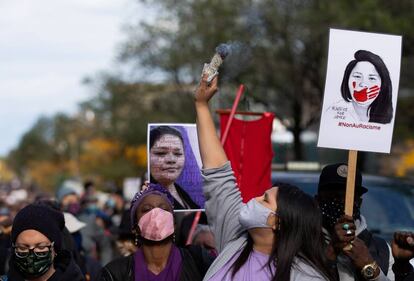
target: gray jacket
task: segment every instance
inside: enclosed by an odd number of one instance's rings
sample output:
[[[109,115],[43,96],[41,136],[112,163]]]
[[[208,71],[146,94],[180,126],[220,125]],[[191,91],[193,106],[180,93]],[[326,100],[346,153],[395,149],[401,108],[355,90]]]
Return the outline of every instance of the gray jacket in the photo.
[[[206,274],[203,280],[207,281],[216,273],[239,251],[244,247],[247,239],[247,231],[243,229],[238,220],[240,209],[243,205],[240,192],[236,184],[234,175],[229,162],[228,162],[221,167],[209,169],[205,169],[202,171],[204,182],[203,190],[206,199],[205,208],[210,227],[215,237],[215,242],[219,255],[209,269]],[[313,268],[313,267],[299,259],[295,259],[295,263],[292,267],[290,280],[314,281],[319,280],[328,280]]]

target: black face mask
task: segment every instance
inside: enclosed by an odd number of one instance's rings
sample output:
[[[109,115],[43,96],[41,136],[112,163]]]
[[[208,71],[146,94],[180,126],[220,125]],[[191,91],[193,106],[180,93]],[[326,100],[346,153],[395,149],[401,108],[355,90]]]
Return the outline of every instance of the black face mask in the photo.
[[[319,202],[319,206],[321,210],[322,214],[323,222],[323,226],[328,229],[333,229],[339,218],[344,215],[345,205],[345,203],[341,200],[336,199],[333,199],[329,200],[320,200]],[[358,202],[354,202],[353,215],[354,220],[360,219],[360,205]]]
[[[21,273],[24,278],[29,280],[37,278],[41,276],[47,272],[51,266],[53,261],[52,254],[50,250],[46,252],[40,256],[36,255],[32,249],[29,254],[25,257],[20,257],[16,255],[14,257],[14,263],[17,270]]]

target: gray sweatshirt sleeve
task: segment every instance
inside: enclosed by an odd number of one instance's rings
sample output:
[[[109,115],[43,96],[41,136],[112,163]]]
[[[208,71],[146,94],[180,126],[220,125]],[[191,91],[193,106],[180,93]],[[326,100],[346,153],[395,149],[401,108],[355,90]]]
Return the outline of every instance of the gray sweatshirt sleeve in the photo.
[[[243,231],[238,219],[241,206],[243,205],[240,191],[237,186],[233,172],[229,161],[219,168],[202,169],[203,181],[204,179],[203,187],[204,195],[206,200],[205,205],[206,214],[208,219],[209,225],[215,237],[216,246],[219,253],[227,244],[227,243],[239,237]]]

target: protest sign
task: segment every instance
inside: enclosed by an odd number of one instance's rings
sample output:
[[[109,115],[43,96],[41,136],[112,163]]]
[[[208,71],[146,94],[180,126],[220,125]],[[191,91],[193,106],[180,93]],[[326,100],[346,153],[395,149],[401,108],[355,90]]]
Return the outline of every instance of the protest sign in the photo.
[[[150,182],[161,184],[169,190],[175,199],[175,209],[200,209],[204,208],[204,196],[202,191],[201,160],[199,150],[196,126],[195,124],[180,124],[162,123],[154,124],[148,124],[148,171]]]
[[[328,61],[326,81],[318,141],[318,146],[323,147],[349,150],[346,192],[345,199],[345,214],[352,216],[353,212],[357,151],[365,151],[389,153],[391,148],[393,130],[396,111],[400,69],[402,36],[332,29],[330,31]]]
[[[392,136],[396,111],[399,82],[402,40],[401,36],[332,29],[330,30],[328,64],[318,143],[319,147],[335,148],[351,150],[389,153],[391,148]]]

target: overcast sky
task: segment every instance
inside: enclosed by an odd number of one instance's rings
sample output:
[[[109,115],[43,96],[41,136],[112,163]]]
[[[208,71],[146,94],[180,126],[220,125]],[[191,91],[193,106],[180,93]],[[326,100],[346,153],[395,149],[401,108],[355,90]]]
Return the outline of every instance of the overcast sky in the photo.
[[[101,70],[109,70],[114,67],[116,49],[125,37],[121,27],[133,16],[134,20],[149,16],[144,10],[138,7],[134,0],[0,0],[0,81],[0,155],[5,156],[10,149],[16,146],[22,134],[28,130],[40,115],[51,115],[59,111],[69,113],[74,113],[77,103],[90,97],[92,91],[80,83],[85,76],[92,76]]]

